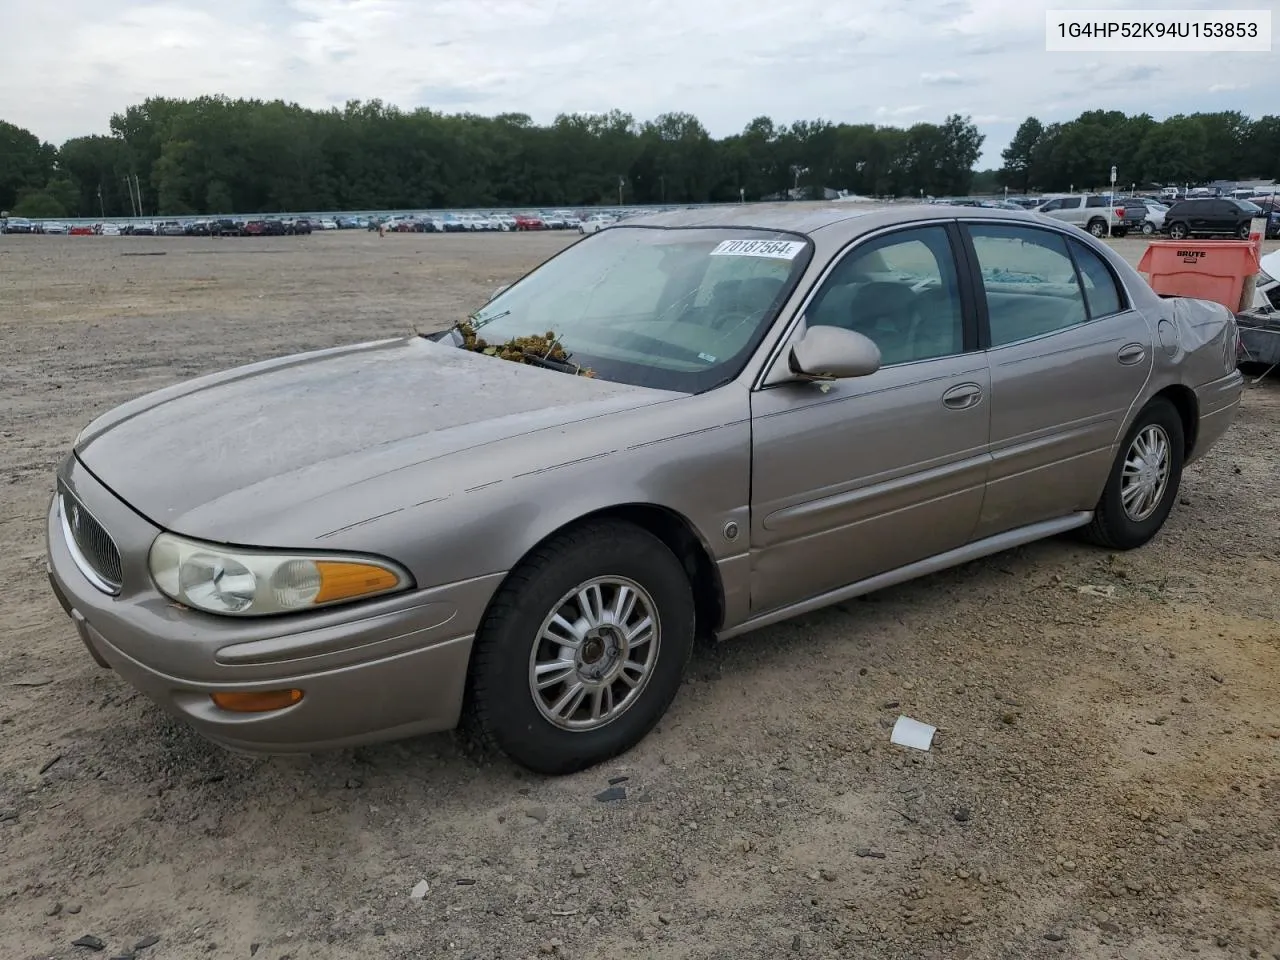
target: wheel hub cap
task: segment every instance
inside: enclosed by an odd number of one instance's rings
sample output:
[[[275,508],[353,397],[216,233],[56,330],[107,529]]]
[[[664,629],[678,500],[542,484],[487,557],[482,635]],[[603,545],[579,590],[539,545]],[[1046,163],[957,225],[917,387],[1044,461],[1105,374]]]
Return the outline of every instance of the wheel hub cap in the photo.
[[[1146,427],[1135,437],[1126,453],[1121,482],[1121,499],[1124,510],[1129,519],[1135,522],[1142,522],[1151,516],[1161,504],[1168,486],[1171,467],[1170,460],[1171,445],[1167,434],[1160,426],[1153,424]]]
[[[549,722],[564,729],[582,731],[600,728],[627,711],[646,686],[657,660],[661,633],[656,607],[650,595],[637,583],[621,576],[592,579],[568,592],[544,620],[535,639],[529,665],[529,687],[539,711]]]

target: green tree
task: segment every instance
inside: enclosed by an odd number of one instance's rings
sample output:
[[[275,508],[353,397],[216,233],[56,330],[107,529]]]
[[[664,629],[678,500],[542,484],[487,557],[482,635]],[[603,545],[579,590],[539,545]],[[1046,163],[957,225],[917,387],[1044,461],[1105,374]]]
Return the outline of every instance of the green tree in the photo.
[[[0,211],[14,207],[23,191],[43,187],[54,172],[57,151],[52,145],[42,142],[30,131],[0,120]]]
[[[42,189],[25,191],[18,199],[11,212],[15,216],[37,219],[58,218],[67,216],[67,211],[58,198]]]
[[[1044,135],[1045,129],[1041,121],[1034,117],[1029,117],[1020,124],[1009,145],[1002,153],[1004,164],[999,172],[1000,182],[1022,193],[1029,191],[1032,187],[1033,158],[1038,144]]]
[[[1051,124],[1030,116],[1019,126],[994,177],[973,174],[985,139],[969,117],[957,115],[905,128],[801,118],[786,125],[760,115],[734,135],[716,140],[691,113],[671,112],[642,123],[627,113],[563,114],[544,125],[523,114],[447,114],[425,108],[404,110],[375,99],[316,111],[288,102],[208,96],[192,99],[150,98],[110,118],[111,136],[73,137],[58,150],[12,124],[0,124],[0,208],[24,202],[63,215],[122,215],[134,209],[124,181],[137,177],[144,214],[155,215],[296,211],[612,205],[622,201],[649,203],[731,202],[780,195],[797,185],[813,197],[827,187],[877,196],[959,195],[971,190],[1096,188],[1103,186],[1114,163],[1123,182],[1194,182],[1280,174],[1280,117],[1249,118],[1235,111],[1157,119],[1097,109]]]

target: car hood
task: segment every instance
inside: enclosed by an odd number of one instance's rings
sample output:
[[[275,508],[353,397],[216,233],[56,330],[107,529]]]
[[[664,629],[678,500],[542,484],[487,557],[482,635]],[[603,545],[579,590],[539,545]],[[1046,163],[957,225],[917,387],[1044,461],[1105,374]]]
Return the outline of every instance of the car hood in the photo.
[[[337,348],[267,361],[182,383],[132,401],[91,423],[76,441],[76,455],[88,470],[139,513],[158,526],[194,537],[240,544],[257,542],[252,532],[269,527],[272,518],[359,483],[412,466],[438,460],[442,482],[450,471],[444,460],[540,430],[555,429],[683,396],[679,394],[598,380],[505,361],[416,337]],[[330,518],[316,517],[318,531]]]
[[[1260,262],[1261,269],[1270,277],[1274,279],[1280,279],[1280,249],[1271,253],[1261,257]]]

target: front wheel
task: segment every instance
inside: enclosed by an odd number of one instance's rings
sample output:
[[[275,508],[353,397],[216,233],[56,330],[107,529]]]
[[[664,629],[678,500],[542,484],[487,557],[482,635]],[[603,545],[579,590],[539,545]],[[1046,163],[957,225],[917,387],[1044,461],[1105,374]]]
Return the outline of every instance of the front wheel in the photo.
[[[469,676],[467,719],[485,741],[533,772],[555,775],[571,773],[610,759],[637,744],[661,718],[677,692],[693,647],[696,616],[692,585],[679,559],[662,541],[636,526],[620,521],[596,521],[565,531],[535,550],[508,577],[494,599],[478,633]]]
[[[1144,222],[1142,226],[1142,234],[1148,236],[1152,235],[1156,232],[1156,228],[1154,224],[1150,222]]]
[[[1240,240],[1248,240],[1250,236],[1250,225],[1247,223],[1242,223],[1238,229],[1237,235]]]
[[[1157,397],[1144,407],[1125,437],[1090,525],[1084,530],[1086,538],[1099,545],[1113,549],[1127,550],[1142,546],[1154,537],[1166,520],[1178,495],[1184,459],[1184,429],[1180,415],[1171,402]]]
[[[1088,224],[1088,231],[1096,238],[1103,238],[1107,236],[1108,228],[1106,221],[1099,219],[1095,219]]]
[[[1170,226],[1169,233],[1171,239],[1178,240],[1186,239],[1189,235],[1188,227],[1184,224],[1180,223],[1176,223]]]

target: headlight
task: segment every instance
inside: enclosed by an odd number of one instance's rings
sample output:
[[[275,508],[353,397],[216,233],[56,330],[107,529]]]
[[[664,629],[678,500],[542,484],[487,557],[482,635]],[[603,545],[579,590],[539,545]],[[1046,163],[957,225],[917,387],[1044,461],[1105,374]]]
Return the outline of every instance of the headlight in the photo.
[[[411,575],[390,561],[366,557],[329,554],[299,554],[229,548],[193,541],[166,533],[157,537],[149,551],[149,569],[158,589],[173,600],[205,612],[238,616],[259,616],[303,611],[381,595],[412,587]]]

